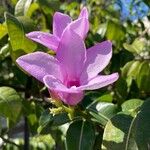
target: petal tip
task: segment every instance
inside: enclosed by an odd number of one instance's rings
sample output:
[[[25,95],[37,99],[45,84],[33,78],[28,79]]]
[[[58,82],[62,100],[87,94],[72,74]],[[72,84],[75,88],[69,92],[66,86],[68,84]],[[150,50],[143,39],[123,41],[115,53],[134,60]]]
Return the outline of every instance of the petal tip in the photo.
[[[114,73],[114,82],[118,80],[119,78],[119,73],[115,72],[117,73]]]
[[[86,6],[84,6],[81,10],[79,17],[84,17],[88,19],[89,13],[88,15],[88,10]]]
[[[110,44],[112,47],[112,43],[111,40],[107,40],[103,42],[107,42],[105,43]]]

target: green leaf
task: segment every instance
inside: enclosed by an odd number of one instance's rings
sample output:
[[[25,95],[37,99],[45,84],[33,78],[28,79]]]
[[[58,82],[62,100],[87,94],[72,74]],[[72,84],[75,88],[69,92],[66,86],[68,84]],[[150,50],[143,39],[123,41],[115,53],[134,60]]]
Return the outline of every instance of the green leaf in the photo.
[[[142,62],[140,66],[139,67],[139,68],[136,81],[138,86],[141,90],[146,92],[150,92],[150,87],[149,89],[150,81],[150,63],[147,61],[143,61],[145,62]]]
[[[136,38],[132,44],[130,44],[124,43],[123,45],[125,49],[129,51],[130,52],[140,54],[144,49],[145,44],[144,41],[141,40],[137,38],[137,40]]]
[[[140,107],[143,103],[145,101],[143,101],[139,99],[131,99],[126,101],[120,106],[122,107],[122,111],[125,113],[133,115],[133,118],[134,116],[138,111]]]
[[[120,77],[116,83],[115,85],[115,89],[116,97],[118,98],[116,98],[119,105],[126,99],[128,93],[127,92],[128,88],[127,90],[127,83],[125,79]]]
[[[91,107],[88,108],[89,113],[97,120],[94,121],[96,121],[103,125],[106,125],[107,121],[115,115],[118,111],[118,110],[117,106],[111,103],[104,102],[100,102],[96,104],[91,106]]]
[[[29,17],[31,17],[34,12],[39,9],[39,7],[38,3],[35,2],[31,4],[28,10],[27,15]]]
[[[116,41],[120,41],[124,39],[125,35],[124,31],[121,25],[111,21],[109,21],[107,27],[106,35],[107,39]]]
[[[40,5],[43,10],[45,14],[50,14],[54,11],[55,11],[59,10],[60,2],[59,0],[55,0],[51,1],[47,0],[42,1],[44,0],[38,0],[39,5]]]
[[[19,0],[16,5],[15,10],[15,15],[18,16],[25,16],[26,15],[31,4],[32,0]]]
[[[144,103],[141,100],[137,99],[133,99],[126,102],[122,105],[123,113],[118,114],[109,121],[106,126],[104,131],[103,140],[103,148],[101,149],[114,150],[118,149],[131,150],[147,150],[149,149],[150,139],[149,140],[150,134],[150,117],[149,119],[150,113],[150,99],[145,101]],[[134,113],[134,118],[126,114],[131,114],[131,113],[136,110],[136,116]]]
[[[51,115],[49,110],[44,111],[41,115],[41,116],[39,120],[39,126],[37,130],[40,135],[41,131],[42,133],[45,132],[47,131],[45,130],[50,130],[50,125],[52,121],[52,117],[53,119],[52,115]]]
[[[98,101],[105,102],[112,102],[113,98],[114,97],[110,94],[105,94],[103,95],[98,98],[100,100]]]
[[[131,61],[127,63],[122,69],[122,75],[125,79],[126,77],[127,84],[129,88],[132,82],[132,80],[136,80],[137,78],[138,73],[140,69],[141,63],[141,61]]]
[[[109,119],[102,114],[98,114],[97,112],[91,111],[89,112],[93,118],[90,119],[94,122],[96,122],[104,126],[105,126]]]
[[[150,141],[150,116],[149,118],[150,114],[150,99],[149,99],[145,101],[141,107],[141,110],[140,111],[132,122],[130,129],[130,132],[129,132],[127,141],[126,146],[126,150],[132,150],[133,146],[133,140],[136,145],[137,145],[138,149],[139,150],[147,150],[149,149]]]
[[[129,76],[133,78],[134,79],[136,79],[136,76],[138,72],[139,67],[141,63],[140,61],[134,61],[130,67],[128,71],[127,76]]]
[[[92,124],[88,122],[83,120],[79,120],[74,122],[70,125],[68,130],[67,131],[66,139],[67,149],[70,150],[93,150],[94,143],[95,139],[95,132],[94,128]]]
[[[2,60],[6,58],[8,55],[9,57],[10,52],[9,54],[9,44],[7,44],[3,46],[0,50],[0,60]]]
[[[0,39],[2,39],[7,33],[7,29],[6,24],[0,24]]]
[[[127,77],[128,76],[128,72],[134,62],[135,61],[130,61],[128,62],[127,62],[121,70],[122,71],[122,75],[123,77]]]
[[[36,27],[33,20],[28,17],[24,16],[20,16],[16,18],[18,19],[18,20],[23,26],[24,32],[26,33],[31,32],[38,29]]]
[[[82,107],[84,107],[86,109],[90,108],[91,106],[95,105],[99,102],[112,102],[113,98],[114,97],[110,94],[112,93],[105,93],[103,94],[102,92],[94,91],[89,91],[91,92],[87,92],[85,95],[84,99],[82,101]]]
[[[7,87],[0,87],[0,114],[4,116],[9,118],[10,120],[14,122],[17,121],[18,117],[19,117],[22,110],[22,100],[20,96],[18,94],[13,88]]]
[[[61,113],[57,115],[53,116],[52,113],[51,115],[49,110],[45,110],[47,111],[44,111],[40,117],[39,122],[39,126],[37,131],[39,132],[37,133],[45,133],[49,132],[51,126],[57,126],[62,125],[70,121],[66,113]]]
[[[12,49],[11,53],[19,53],[21,52],[22,54],[22,51],[26,53],[30,53],[34,51],[36,48],[36,44],[34,43],[30,40],[25,37],[24,27],[22,23],[18,21],[18,19],[11,15],[7,13],[5,13],[5,17],[7,26],[8,32],[10,38],[10,42],[12,47]],[[18,54],[13,54],[16,55]]]
[[[132,117],[124,114],[118,114],[115,116],[109,121],[108,122],[105,127],[103,137],[102,150],[124,150],[126,145],[126,140],[130,126],[132,119]],[[135,150],[137,149],[134,149],[135,147],[132,148]]]
[[[150,1],[148,0],[144,0],[144,1],[150,8]]]

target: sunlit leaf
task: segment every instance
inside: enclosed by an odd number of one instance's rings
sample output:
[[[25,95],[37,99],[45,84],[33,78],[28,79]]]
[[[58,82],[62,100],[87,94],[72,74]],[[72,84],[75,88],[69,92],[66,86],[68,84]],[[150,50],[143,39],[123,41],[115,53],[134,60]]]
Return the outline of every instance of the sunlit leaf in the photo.
[[[133,53],[137,53],[137,54],[141,53],[144,49],[144,45],[146,45],[143,43],[145,42],[139,39],[135,39],[133,43],[131,44],[124,43],[124,45],[123,45],[125,49]]]
[[[7,33],[7,29],[6,24],[0,24],[0,39],[4,37]]]
[[[122,106],[122,111],[128,114],[134,115],[133,116],[133,118],[135,114],[139,111],[140,107],[143,103],[145,101],[143,101],[139,99],[131,99],[126,101],[122,104],[121,108]]]
[[[140,61],[134,61],[130,67],[128,71],[127,76],[130,76],[135,79],[138,72],[139,67],[141,63]]]
[[[0,87],[0,115],[5,116],[3,117],[8,117],[10,120],[14,122],[17,121],[17,120],[21,113],[22,109],[22,100],[20,96],[18,94],[13,88],[7,87]]]
[[[8,55],[9,57],[10,52],[9,54],[9,44],[7,44],[3,46],[0,50],[0,60],[2,60],[6,58]]]
[[[147,150],[149,149],[150,141],[149,136],[150,138],[150,127],[149,129],[150,123],[150,99],[148,100],[146,100],[141,107],[141,109],[139,113],[137,115],[132,122],[130,129],[130,131],[128,135],[126,146],[126,150],[132,150],[133,146],[133,140],[134,138],[134,143],[137,145],[138,149],[139,150]]]
[[[22,51],[26,53],[28,53],[33,52],[36,48],[36,44],[34,43],[30,40],[25,37],[24,27],[23,27],[22,23],[19,22],[18,19],[11,15],[7,13],[6,12],[5,17],[6,21],[8,30],[9,38],[10,36],[10,41],[12,48],[11,54],[12,53],[20,53],[20,51]]]
[[[125,149],[126,145],[126,140],[129,130],[132,119],[132,117],[124,114],[119,114],[115,116],[106,124],[104,131],[102,147],[102,150],[120,150]],[[136,150],[135,147],[131,147],[135,150]]]
[[[26,15],[29,8],[31,4],[32,0],[19,0],[16,5],[15,10],[15,15],[18,16],[22,16]]]
[[[120,41],[124,39],[125,35],[125,33],[121,25],[118,24],[111,21],[109,21],[107,26],[106,35],[107,39],[116,41]]]

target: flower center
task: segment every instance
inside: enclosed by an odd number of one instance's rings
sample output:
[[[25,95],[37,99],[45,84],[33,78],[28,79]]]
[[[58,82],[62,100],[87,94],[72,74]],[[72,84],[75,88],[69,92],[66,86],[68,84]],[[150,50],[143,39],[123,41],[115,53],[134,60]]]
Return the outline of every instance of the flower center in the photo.
[[[73,81],[68,81],[67,84],[68,89],[69,88],[73,86],[79,87],[80,86],[80,82],[76,80],[71,80]]]

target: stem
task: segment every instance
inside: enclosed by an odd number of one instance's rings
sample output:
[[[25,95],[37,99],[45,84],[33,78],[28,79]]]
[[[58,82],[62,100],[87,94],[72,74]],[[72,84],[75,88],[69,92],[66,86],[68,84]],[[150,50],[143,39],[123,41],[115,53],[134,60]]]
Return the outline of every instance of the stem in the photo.
[[[27,117],[25,115],[24,120],[24,150],[29,150],[29,140],[30,134],[29,130],[28,121]],[[32,85],[32,78],[28,77],[27,80],[25,92],[25,100],[27,100],[30,96],[30,92]]]
[[[27,117],[24,117],[25,124],[24,125],[24,150],[29,150],[29,135],[30,137],[29,130]]]
[[[5,139],[4,137],[0,136],[1,139],[6,143],[12,144],[13,145],[19,148],[21,147],[14,142],[9,140],[10,139]]]

